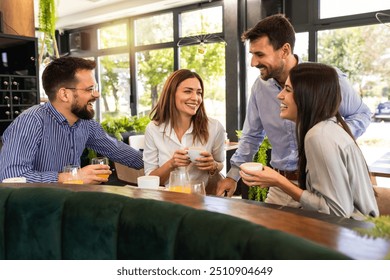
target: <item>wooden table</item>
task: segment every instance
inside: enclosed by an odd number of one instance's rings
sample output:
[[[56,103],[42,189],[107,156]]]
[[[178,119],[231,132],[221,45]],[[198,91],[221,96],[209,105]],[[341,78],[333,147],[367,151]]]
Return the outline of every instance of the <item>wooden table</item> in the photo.
[[[369,170],[370,170],[372,176],[386,177],[390,178],[390,152],[389,152],[385,154],[379,159],[369,166]]]
[[[111,193],[137,198],[151,199],[176,203],[199,209],[222,213],[238,217],[269,228],[283,231],[312,241],[341,252],[350,257],[356,259],[384,259],[390,252],[390,241],[379,238],[375,239],[361,236],[351,228],[355,227],[367,227],[372,225],[368,223],[355,221],[348,219],[295,209],[256,202],[230,198],[208,196],[206,197],[193,194],[187,194],[170,192],[163,190],[151,190],[139,189],[136,187],[126,187],[95,185],[69,185],[65,186],[61,184],[0,184],[0,187],[8,186],[21,187],[31,186],[36,187],[43,187],[66,188],[76,191],[95,191]]]
[[[226,146],[226,150],[228,151],[232,150],[236,150],[238,147],[238,142],[229,142]]]

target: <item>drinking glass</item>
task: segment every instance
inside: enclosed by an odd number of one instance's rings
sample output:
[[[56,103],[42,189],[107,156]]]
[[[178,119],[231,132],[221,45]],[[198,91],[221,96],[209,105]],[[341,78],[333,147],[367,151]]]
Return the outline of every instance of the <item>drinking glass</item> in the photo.
[[[63,168],[63,172],[68,174],[64,182],[62,183],[67,184],[83,184],[82,175],[81,177],[80,168],[78,165],[68,165]]]
[[[189,181],[189,177],[187,172],[180,170],[176,171],[172,171],[170,174],[169,181],[169,191],[187,193],[191,193],[191,189],[188,183]]]
[[[199,181],[193,182],[194,181],[190,182],[191,193],[202,195],[206,195],[206,193],[205,186],[203,181]]]
[[[96,164],[109,165],[109,159],[106,157],[96,157],[91,159],[91,164]],[[98,174],[96,175],[102,178],[108,179],[109,175],[110,174]]]

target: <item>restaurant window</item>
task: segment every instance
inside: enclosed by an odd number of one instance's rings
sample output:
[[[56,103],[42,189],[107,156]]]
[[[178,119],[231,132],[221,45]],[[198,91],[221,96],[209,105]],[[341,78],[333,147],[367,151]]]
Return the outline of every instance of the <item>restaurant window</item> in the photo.
[[[127,24],[123,23],[125,24],[114,25],[105,27],[98,29],[98,49],[104,49],[117,47],[126,46],[127,44]]]
[[[201,77],[204,83],[204,102],[208,116],[217,119],[225,126],[226,121],[225,110],[225,65],[225,43],[214,43],[205,45],[205,51],[199,51],[199,45],[180,47],[180,68],[185,68],[197,72]]]
[[[222,14],[222,6],[210,8],[205,9],[201,9],[194,11],[185,12],[181,13],[180,17],[181,21],[181,37],[193,36],[193,35],[209,33],[209,34],[214,33],[219,33],[223,31],[222,28],[223,23]]]
[[[225,42],[221,36],[223,31],[223,15],[222,6],[207,8],[202,8],[195,10],[180,13],[180,39],[178,44],[179,48],[179,68],[184,68],[192,70],[198,73],[204,82],[205,91],[204,96],[204,103],[208,116],[219,120],[222,125],[226,127],[226,110],[225,97],[226,93],[225,68]]]
[[[172,47],[167,49],[161,49],[141,51],[136,53],[136,68],[137,94],[138,98],[137,103],[137,108],[138,114],[144,115],[148,115],[153,107],[157,102],[160,93],[166,79],[173,72],[173,51]]]
[[[302,61],[306,61],[310,60],[308,58],[309,41],[309,37],[308,39],[309,33],[307,32],[303,32],[299,33],[296,33],[296,40],[294,50],[294,54],[298,55],[302,60]]]
[[[225,43],[222,37],[223,26],[222,15],[223,11],[221,5],[210,8],[202,8],[195,10],[183,10],[176,13],[166,13],[143,17],[134,20],[135,67],[135,73],[137,97],[136,104],[138,114],[148,114],[157,102],[167,77],[177,68],[188,68],[199,73],[204,81],[206,98],[205,102],[209,116],[219,119],[225,125]],[[174,41],[173,34],[179,34],[178,43]],[[183,38],[189,38],[185,45],[181,44]],[[176,21],[179,25],[174,25],[173,16],[178,16]],[[178,57],[174,56],[174,49],[178,49]]]
[[[166,13],[143,18],[141,18],[134,21],[135,45],[138,46],[148,45],[169,42],[173,41],[173,13]]]
[[[373,112],[378,104],[388,100],[390,88],[390,82],[388,78],[388,70],[390,67],[390,49],[387,43],[390,37],[390,28],[383,25],[372,25],[365,26],[327,30],[318,32],[318,61],[336,66],[346,73],[356,90]]]
[[[119,54],[117,55],[99,56],[100,89],[99,108],[100,106],[101,121],[111,116],[113,117],[125,115],[130,115],[130,81],[129,58],[129,54]]]
[[[327,16],[348,15],[352,10],[354,14],[373,12],[372,14],[356,15],[352,17],[343,17],[344,28],[340,26],[339,19],[335,19],[336,25],[329,23],[329,29],[323,30],[317,30],[317,61],[335,66],[342,70],[347,76],[358,94],[362,97],[363,101],[370,109],[372,114],[371,123],[364,134],[358,138],[357,142],[363,153],[368,164],[371,164],[390,150],[390,140],[387,135],[390,128],[390,122],[376,119],[375,114],[379,104],[390,100],[390,82],[388,72],[390,65],[390,48],[388,44],[390,36],[390,29],[388,24],[381,24],[375,13],[388,14],[388,10],[382,11],[390,8],[390,4],[384,1],[371,1],[369,6],[366,1],[350,1],[349,9],[344,9],[340,1],[332,4],[327,0],[322,3],[321,9]],[[389,178],[377,177],[377,184],[381,186],[389,185]],[[340,9],[334,9],[336,4]],[[370,24],[364,22],[369,20]],[[335,10],[339,13],[334,14]]]
[[[342,16],[353,15],[390,9],[390,1],[378,0],[341,0],[343,1],[337,0],[320,0],[320,19],[338,17]]]

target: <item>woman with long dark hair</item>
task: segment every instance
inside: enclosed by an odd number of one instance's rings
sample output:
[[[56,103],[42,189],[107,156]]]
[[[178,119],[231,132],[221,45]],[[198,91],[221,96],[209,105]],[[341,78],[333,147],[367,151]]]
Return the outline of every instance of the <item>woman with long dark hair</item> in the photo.
[[[288,119],[296,123],[296,130],[299,160],[298,161],[299,187],[271,168],[265,167],[263,171],[253,172],[243,169],[240,173],[245,183],[251,186],[278,187],[301,204],[302,208],[309,209],[329,214],[360,219],[367,215],[372,216],[378,216],[379,212],[369,174],[368,168],[363,155],[354,139],[348,126],[341,116],[338,110],[341,102],[341,95],[337,72],[333,67],[318,63],[301,63],[292,68],[283,90],[279,93],[278,98],[281,102],[280,109],[281,118]]]
[[[158,102],[150,114],[152,121],[147,125],[145,136],[144,162],[145,174],[160,176],[160,184],[166,184],[169,177],[170,172],[181,167],[187,169],[191,180],[203,181],[207,185],[209,177],[222,170],[225,157],[225,130],[220,122],[207,116],[203,101],[204,97],[204,88],[203,81],[200,76],[196,73],[187,69],[181,69],[172,73],[168,78],[164,86]],[[187,150],[191,146],[202,147],[205,151],[197,162],[190,162]]]

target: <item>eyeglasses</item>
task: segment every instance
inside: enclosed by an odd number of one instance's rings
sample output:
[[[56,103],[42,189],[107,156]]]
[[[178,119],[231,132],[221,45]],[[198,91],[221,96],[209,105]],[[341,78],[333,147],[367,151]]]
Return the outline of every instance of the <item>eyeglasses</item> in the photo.
[[[99,89],[98,85],[94,85],[94,86],[84,89],[71,87],[67,87],[64,89],[75,90],[81,90],[87,92],[89,92],[90,93],[92,97],[98,97],[94,95],[95,93],[99,91]]]

